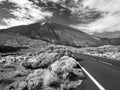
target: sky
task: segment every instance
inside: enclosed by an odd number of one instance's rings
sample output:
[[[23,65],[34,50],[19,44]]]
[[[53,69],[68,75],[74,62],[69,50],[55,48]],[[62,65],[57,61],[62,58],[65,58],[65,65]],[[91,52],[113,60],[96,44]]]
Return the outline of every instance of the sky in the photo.
[[[21,25],[25,25],[38,22],[43,22],[45,21],[54,22],[69,26],[85,32],[90,34],[94,34],[94,33],[98,34],[109,32],[119,32],[120,30],[120,0],[0,0],[0,29],[12,27]]]

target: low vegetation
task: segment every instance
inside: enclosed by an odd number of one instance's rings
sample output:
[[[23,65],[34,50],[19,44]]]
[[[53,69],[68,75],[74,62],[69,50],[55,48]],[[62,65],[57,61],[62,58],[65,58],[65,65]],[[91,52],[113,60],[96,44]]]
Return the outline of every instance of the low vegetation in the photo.
[[[84,76],[82,72],[80,67],[76,67],[78,66],[77,61],[73,58],[72,57],[72,53],[66,47],[60,46],[50,45],[45,48],[41,49],[40,51],[34,52],[29,53],[20,55],[12,55],[1,57],[0,62],[0,88],[2,88],[2,90],[68,90],[72,88],[75,88],[81,84],[84,78]]]
[[[75,49],[76,48],[72,49],[76,52],[89,55],[98,56],[99,57],[111,59],[120,61],[120,46],[104,45],[106,46],[94,47],[90,47]]]

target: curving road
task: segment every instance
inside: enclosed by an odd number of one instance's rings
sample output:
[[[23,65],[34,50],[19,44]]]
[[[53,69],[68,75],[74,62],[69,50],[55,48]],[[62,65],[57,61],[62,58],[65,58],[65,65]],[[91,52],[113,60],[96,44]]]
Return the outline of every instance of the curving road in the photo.
[[[83,70],[84,72],[87,78],[83,81],[82,85],[81,85],[75,90],[120,90],[120,61],[116,61],[108,59],[106,59],[98,57],[87,55],[82,54],[74,53],[74,58],[78,60],[77,61],[83,66],[83,69],[85,69],[88,73],[86,73],[84,70]],[[95,80],[99,83],[94,82],[94,81],[88,74],[89,73]]]

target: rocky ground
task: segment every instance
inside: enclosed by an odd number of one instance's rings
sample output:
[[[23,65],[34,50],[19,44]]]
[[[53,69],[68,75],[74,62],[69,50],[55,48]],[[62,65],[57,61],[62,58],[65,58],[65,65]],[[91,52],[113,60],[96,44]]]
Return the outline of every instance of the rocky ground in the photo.
[[[72,53],[67,48],[58,46],[51,45],[39,50],[39,53],[38,51],[33,53],[34,52],[18,55],[11,55],[1,56],[0,59],[0,90],[68,90],[76,88],[77,86],[81,84],[84,78],[84,76],[80,67],[77,63],[77,61],[73,58],[72,57]]]

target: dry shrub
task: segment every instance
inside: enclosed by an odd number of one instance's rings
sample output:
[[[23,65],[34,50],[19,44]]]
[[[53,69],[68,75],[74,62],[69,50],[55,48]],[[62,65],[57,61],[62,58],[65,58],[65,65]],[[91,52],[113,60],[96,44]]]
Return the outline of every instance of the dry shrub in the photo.
[[[29,90],[48,90],[46,89],[51,90],[49,89],[56,90],[62,90],[66,89],[75,88],[79,85],[81,84],[82,79],[83,75],[81,70],[79,68],[77,69],[73,67],[77,65],[76,60],[67,56],[65,56],[63,57],[58,61],[56,61],[51,65],[51,69],[50,70],[48,69],[40,69],[36,70],[27,77],[28,85]]]
[[[24,61],[22,64],[25,68],[30,69],[34,69],[45,68],[49,67],[49,65],[53,63],[55,61],[56,61],[59,54],[57,53],[42,53],[33,60],[35,61],[31,60],[33,61],[28,60],[30,61]]]
[[[79,85],[80,85],[83,79],[81,78],[84,77],[82,72],[81,69],[82,68],[75,68],[79,65],[78,64],[75,59],[71,57],[72,55],[72,53],[68,50],[66,48],[60,47],[56,47],[53,45],[51,46],[49,46],[44,49],[43,49],[39,52],[38,56],[34,58],[24,62],[23,63],[22,65],[27,69],[32,69],[33,71],[33,73],[30,73],[27,77],[26,82],[27,80],[27,86],[28,90],[66,90],[71,88],[75,88]]]

